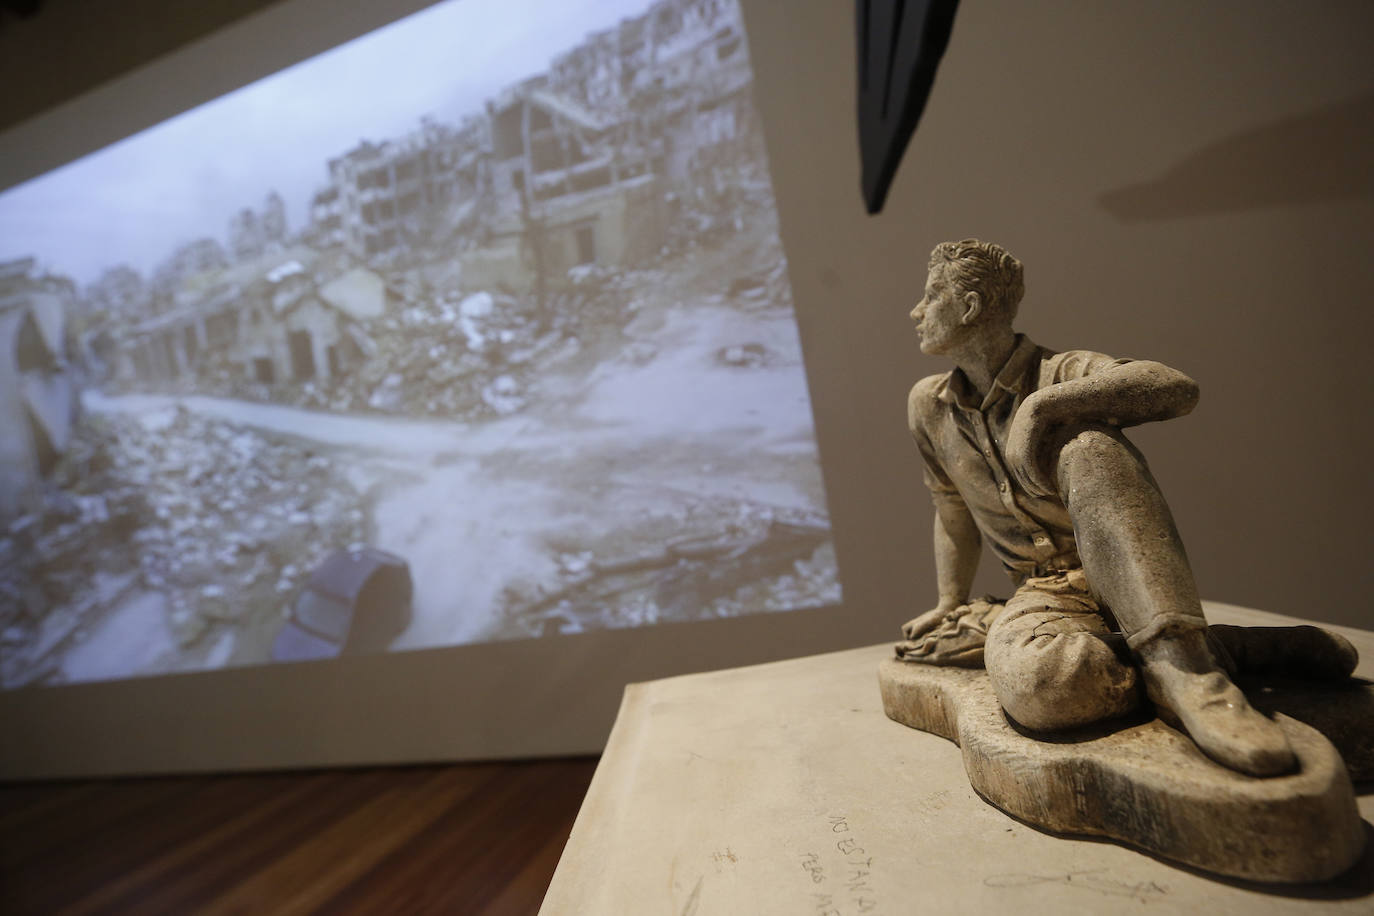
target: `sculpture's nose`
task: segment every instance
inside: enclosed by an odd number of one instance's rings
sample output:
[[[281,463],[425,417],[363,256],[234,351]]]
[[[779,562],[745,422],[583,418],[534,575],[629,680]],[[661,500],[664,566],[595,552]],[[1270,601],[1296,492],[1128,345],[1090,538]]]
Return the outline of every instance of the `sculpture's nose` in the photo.
[[[910,316],[914,323],[919,323],[923,316],[923,309],[926,301],[922,298],[910,312]]]

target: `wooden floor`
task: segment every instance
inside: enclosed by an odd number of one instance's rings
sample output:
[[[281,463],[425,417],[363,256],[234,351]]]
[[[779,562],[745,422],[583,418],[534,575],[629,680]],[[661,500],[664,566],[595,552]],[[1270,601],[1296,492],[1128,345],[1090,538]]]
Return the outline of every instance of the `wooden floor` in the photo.
[[[0,913],[275,914],[279,913],[530,914],[538,910],[595,767],[594,758],[548,761],[241,775],[173,777],[0,786]]]

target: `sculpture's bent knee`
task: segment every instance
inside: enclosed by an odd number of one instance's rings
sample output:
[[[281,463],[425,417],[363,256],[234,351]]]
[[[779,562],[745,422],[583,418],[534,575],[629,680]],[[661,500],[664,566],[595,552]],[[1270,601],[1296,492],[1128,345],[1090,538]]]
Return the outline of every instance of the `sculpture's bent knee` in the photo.
[[[1057,476],[1064,499],[1069,502],[1073,497],[1098,496],[1109,498],[1142,486],[1158,489],[1142,454],[1114,427],[1093,425],[1070,432],[1057,453]]]
[[[994,625],[986,641],[985,662],[992,688],[1006,712],[1021,725],[1034,730],[1051,731],[1082,726],[1127,714],[1140,704],[1140,691],[1137,668],[1121,660],[1098,616],[1052,611],[1029,613]]]

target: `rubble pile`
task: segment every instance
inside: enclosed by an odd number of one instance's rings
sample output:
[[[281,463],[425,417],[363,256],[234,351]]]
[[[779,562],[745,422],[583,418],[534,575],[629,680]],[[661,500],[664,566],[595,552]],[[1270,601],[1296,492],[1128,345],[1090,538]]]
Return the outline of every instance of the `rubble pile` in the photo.
[[[508,622],[503,638],[552,635],[741,615],[759,612],[824,606],[841,600],[828,519],[806,510],[787,510],[747,501],[725,504],[703,500],[690,502],[680,515],[680,533],[666,542],[625,552],[608,543],[564,549],[556,559],[557,581],[512,583],[501,593],[502,619]],[[624,544],[627,531],[617,531],[614,540]]]
[[[331,392],[304,399],[304,404],[335,410],[365,410],[419,416],[438,416],[472,420],[515,413],[528,403],[528,387],[549,356],[585,331],[590,324],[623,323],[625,294],[606,270],[590,267],[579,271],[571,288],[549,293],[542,311],[532,299],[485,291],[464,294],[458,289],[419,299],[377,322],[368,331],[377,344],[376,354],[356,373]]]
[[[667,236],[660,252],[630,267],[589,263],[572,268],[565,277],[550,277],[541,303],[537,291],[519,294],[463,287],[461,271],[453,270],[452,252],[430,252],[418,260],[378,269],[388,294],[385,314],[351,324],[349,332],[363,356],[327,379],[295,380],[279,368],[274,382],[257,381],[227,348],[204,348],[193,370],[158,379],[153,389],[163,393],[200,394],[339,412],[369,412],[473,421],[515,413],[528,405],[534,376],[548,366],[549,358],[592,341],[627,344],[618,334],[644,302],[667,301],[665,291],[676,290],[673,301],[729,305],[745,310],[791,305],[785,258],[777,238],[771,186],[760,157],[738,151],[701,167],[695,180],[667,194]],[[742,368],[768,364],[767,357],[752,353],[722,353],[721,362]],[[114,392],[149,390],[146,382],[111,380],[107,390]]]
[[[788,570],[775,576],[743,586],[733,593],[715,598],[703,611],[703,616],[736,617],[759,612],[772,612],[821,607],[838,604],[842,598],[832,542],[828,541],[806,555],[796,557]]]
[[[342,412],[366,412],[476,420],[509,414],[526,406],[531,379],[541,368],[541,359],[563,347],[593,325],[623,324],[636,279],[593,266],[578,268],[567,288],[549,292],[542,311],[532,298],[487,291],[464,293],[457,287],[438,294],[423,288],[409,290],[406,303],[360,328],[374,349],[357,369],[331,380],[255,382],[221,357],[208,359],[196,375],[160,384],[157,390],[179,394],[200,394]],[[143,387],[114,385],[108,389],[116,393]]]
[[[331,551],[363,540],[366,525],[362,498],[326,459],[289,440],[275,439],[230,423],[202,418],[180,407],[153,416],[89,415],[83,418],[72,445],[56,471],[40,510],[13,521],[0,539],[0,633],[4,640],[4,685],[58,680],[62,649],[84,638],[102,617],[136,592],[157,592],[167,599],[169,631],[186,657],[177,667],[196,667],[194,660],[209,649],[207,636],[234,632],[235,655],[245,661],[266,661],[287,600],[313,567]]]
[[[665,251],[674,253],[720,243],[742,232],[762,214],[774,215],[776,206],[769,177],[763,164],[767,160],[761,156],[740,159],[699,169],[695,177],[683,185],[681,191],[671,192],[667,198],[668,215]]]
[[[368,331],[377,344],[376,354],[322,404],[331,409],[364,410],[411,415],[475,419],[512,412],[524,406],[524,393],[535,357],[556,344],[557,334],[540,330],[537,314],[522,299],[483,291],[464,295],[455,290],[416,301],[375,323]]]
[[[780,250],[775,250],[771,268],[736,277],[728,287],[727,298],[739,308],[764,308],[780,304],[791,308],[791,290],[787,275],[787,263]]]

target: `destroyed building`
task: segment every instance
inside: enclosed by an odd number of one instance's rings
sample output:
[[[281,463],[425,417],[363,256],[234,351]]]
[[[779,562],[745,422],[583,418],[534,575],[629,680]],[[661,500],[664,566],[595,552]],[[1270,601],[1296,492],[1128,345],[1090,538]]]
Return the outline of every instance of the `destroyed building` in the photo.
[[[326,280],[322,271],[328,269],[318,254],[306,248],[296,248],[224,271],[215,287],[199,300],[128,329],[122,336],[116,376],[126,383],[167,382],[198,378],[236,378],[267,384],[283,381],[330,381],[362,362],[373,346],[361,326],[385,313],[388,294],[382,277],[364,268],[352,268]]]
[[[662,193],[655,167],[660,145],[627,142],[617,121],[547,89],[547,77],[540,76],[510,88],[488,104],[491,134],[491,206],[493,213],[483,246],[462,254],[465,283],[474,289],[491,286],[527,291],[539,276],[557,282],[570,268],[585,264],[622,265],[652,256],[659,249],[664,232]]]
[[[230,251],[235,259],[241,261],[260,256],[263,252],[263,242],[257,214],[251,208],[243,208],[231,218],[229,228]]]
[[[550,84],[557,92],[602,111],[620,111],[631,136],[660,138],[664,145],[663,174],[672,181],[684,180],[699,163],[696,155],[742,138],[753,126],[752,106],[746,92],[752,78],[737,0],[660,0],[641,16],[624,20],[616,28],[593,34],[586,41],[554,59],[550,69]]]
[[[748,88],[751,77],[737,0],[660,0],[645,13],[596,34],[553,60],[549,70],[504,90],[455,129],[426,118],[420,130],[402,139],[362,143],[328,163],[330,183],[311,198],[309,241],[318,248],[341,247],[360,260],[388,259],[424,242],[426,221],[448,206],[448,232],[460,234],[465,286],[527,291],[537,282],[560,283],[570,268],[586,264],[621,266],[649,257],[661,247],[665,230],[664,196],[674,183],[691,179],[716,150],[738,144],[754,127]]]
[[[308,242],[316,248],[344,248],[346,237],[343,222],[343,204],[341,191],[338,186],[332,184],[314,193],[309,206],[309,227],[307,231]]]
[[[281,196],[273,190],[268,194],[259,217],[259,226],[264,246],[280,245],[285,243],[287,234],[287,225],[285,203]]]
[[[156,313],[184,307],[199,298],[221,270],[228,266],[229,260],[222,245],[215,239],[207,237],[182,245],[155,269],[149,287],[148,311]]]
[[[588,36],[582,43],[553,59],[549,77],[560,90],[587,104],[600,107],[622,104],[637,90],[659,79],[670,85],[679,85],[696,74],[675,69],[671,60],[687,49],[699,47],[709,39],[717,42],[712,49],[721,61],[729,59],[742,41],[738,0],[660,0],[640,16],[623,19],[617,26]]]
[[[750,72],[736,0],[659,0],[644,13],[594,35],[555,59],[548,70],[502,91],[455,127],[426,118],[419,129],[395,141],[363,142],[327,163],[331,183],[313,195],[304,245],[284,250],[285,210],[275,193],[260,212],[245,209],[234,221],[229,240],[238,262],[229,269],[223,248],[209,238],[182,247],[155,274],[151,287],[156,306],[116,341],[115,376],[126,383],[244,380],[266,384],[330,380],[371,353],[363,324],[386,308],[387,284],[396,282],[396,269],[439,250],[459,264],[462,288],[522,294],[560,294],[575,284],[579,266],[629,267],[649,263],[669,244],[670,209],[708,187],[729,195],[741,185],[740,173],[711,174],[722,161],[758,161],[758,132],[748,94]],[[340,300],[330,280],[359,262],[369,266],[343,286],[358,287]]]
[[[315,194],[311,203],[312,230],[317,244],[341,244],[357,259],[371,259],[409,249],[421,234],[425,211],[452,198],[456,182],[453,144],[446,130],[434,122],[426,122],[421,131],[399,140],[376,143],[364,140],[346,154],[329,161],[330,184]]]
[[[270,192],[260,212],[249,208],[242,209],[231,218],[229,228],[230,251],[238,262],[258,257],[269,251],[279,249],[285,241],[286,231],[285,203],[278,193]]]
[[[98,279],[86,288],[85,297],[93,310],[102,312],[111,317],[127,318],[136,316],[145,303],[148,295],[147,285],[139,272],[128,265],[120,265],[104,270]]]
[[[70,281],[40,274],[32,257],[0,264],[0,427],[7,431],[0,439],[0,518],[12,517],[36,501],[40,483],[67,447],[77,410],[76,390],[66,356],[65,323],[74,298]]]
[[[487,285],[526,290],[537,280],[558,285],[572,267],[587,264],[623,266],[652,257],[663,243],[666,221],[665,196],[675,185],[692,181],[718,150],[735,148],[754,127],[748,89],[751,77],[736,3],[731,0],[662,0],[642,16],[623,20],[617,28],[597,33],[553,61],[549,71],[505,90],[486,105],[491,135],[491,205],[495,210],[483,247],[463,253],[464,281],[475,287]]]

